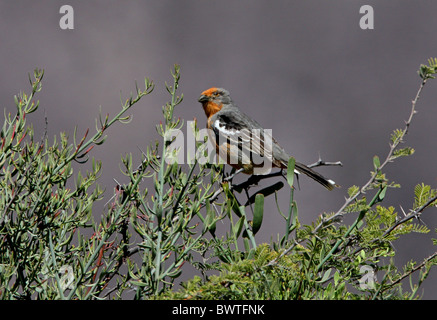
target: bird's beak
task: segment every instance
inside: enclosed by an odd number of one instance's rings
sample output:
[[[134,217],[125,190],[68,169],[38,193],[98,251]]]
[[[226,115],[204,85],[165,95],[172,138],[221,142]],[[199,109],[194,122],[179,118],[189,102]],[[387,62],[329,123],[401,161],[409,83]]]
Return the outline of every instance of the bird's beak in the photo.
[[[209,100],[209,97],[203,94],[198,98],[198,102],[203,103]]]

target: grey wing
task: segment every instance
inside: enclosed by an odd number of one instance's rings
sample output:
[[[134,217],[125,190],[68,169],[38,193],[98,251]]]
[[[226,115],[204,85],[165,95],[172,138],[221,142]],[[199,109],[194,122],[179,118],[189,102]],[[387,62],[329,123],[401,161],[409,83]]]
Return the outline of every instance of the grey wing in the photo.
[[[253,163],[258,166],[266,162],[272,163],[273,155],[277,148],[272,137],[271,130],[265,130],[255,121],[246,115],[236,110],[221,110],[212,120],[211,126],[215,133],[217,141],[221,141],[218,144],[227,143],[229,148],[233,148],[233,150],[238,152],[238,157],[232,160],[244,164]]]

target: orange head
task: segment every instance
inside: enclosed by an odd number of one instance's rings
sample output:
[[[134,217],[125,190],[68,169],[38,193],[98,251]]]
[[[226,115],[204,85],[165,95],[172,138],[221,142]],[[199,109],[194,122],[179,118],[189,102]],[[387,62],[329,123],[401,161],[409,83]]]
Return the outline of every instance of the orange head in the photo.
[[[213,87],[209,89],[202,92],[198,100],[202,105],[206,114],[207,118],[211,117],[212,115],[221,110],[224,105],[233,103],[227,90],[220,88]]]

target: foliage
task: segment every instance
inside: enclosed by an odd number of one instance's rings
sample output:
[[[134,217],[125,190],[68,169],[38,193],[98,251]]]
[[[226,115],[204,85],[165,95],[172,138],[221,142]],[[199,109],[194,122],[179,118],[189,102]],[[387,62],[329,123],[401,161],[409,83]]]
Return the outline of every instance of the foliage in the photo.
[[[32,126],[26,126],[27,116],[38,109],[39,102],[35,102],[35,96],[41,89],[41,82],[44,72],[35,69],[33,81],[29,75],[32,91],[30,95],[22,93],[15,97],[16,114],[6,116],[1,133],[1,148],[0,159],[2,167],[0,175],[0,298],[5,299],[87,299],[100,294],[108,282],[118,271],[122,264],[126,214],[121,209],[110,210],[99,224],[93,221],[92,210],[94,202],[102,199],[102,188],[97,184],[102,164],[92,159],[92,171],[83,174],[79,171],[73,178],[73,162],[84,163],[93,147],[104,143],[106,130],[116,122],[129,120],[123,115],[144,96],[152,92],[153,84],[146,79],[144,92],[137,88],[136,97],[131,97],[123,103],[121,111],[112,119],[100,117],[97,122],[96,132],[92,137],[87,139],[89,129],[79,142],[74,134],[73,143],[69,143],[67,135],[63,133],[51,143],[46,135],[39,141],[35,140]]]
[[[310,225],[300,225],[297,204],[294,198],[294,159],[290,158],[284,183],[279,181],[250,195],[249,188],[262,180],[264,176],[253,176],[238,185],[233,183],[234,171],[225,177],[224,166],[206,163],[201,160],[207,153],[202,135],[196,124],[192,127],[197,153],[187,165],[177,164],[178,150],[172,147],[185,123],[174,116],[175,108],[183,102],[183,95],[178,94],[180,71],[177,65],[172,72],[172,85],[165,84],[170,99],[162,108],[164,120],[156,128],[161,141],[149,145],[143,154],[140,165],[134,165],[133,155],[122,156],[122,172],[128,182],[116,185],[114,196],[107,201],[101,221],[94,221],[93,214],[95,203],[103,199],[103,188],[98,184],[102,163],[89,157],[94,147],[104,143],[107,129],[117,122],[127,123],[130,118],[125,116],[128,110],[153,91],[154,84],[146,78],[143,91],[138,88],[122,105],[120,112],[112,118],[100,116],[96,122],[96,133],[88,139],[89,129],[79,141],[75,132],[72,143],[64,132],[50,141],[46,133],[39,141],[35,138],[32,126],[27,124],[27,117],[39,108],[34,96],[41,90],[42,70],[35,70],[31,85],[31,94],[20,93],[15,99],[16,115],[6,115],[1,134],[0,164],[0,298],[6,299],[260,299],[418,299],[417,291],[437,261],[437,251],[419,263],[412,261],[403,268],[396,268],[394,242],[405,234],[430,232],[419,220],[424,210],[437,205],[437,189],[418,183],[412,193],[415,202],[409,211],[399,214],[394,207],[382,205],[387,193],[400,185],[386,177],[384,169],[391,162],[414,153],[414,149],[401,146],[408,132],[420,94],[427,81],[437,72],[437,59],[430,59],[427,66],[421,65],[419,72],[422,81],[412,105],[412,110],[404,128],[395,130],[390,138],[390,148],[386,158],[374,157],[369,180],[361,186],[349,186],[345,202],[338,211],[323,214]],[[288,211],[284,213],[277,204],[278,213],[284,218],[283,234],[269,244],[258,244],[256,238],[265,216],[264,198],[273,195],[278,203],[278,191],[286,185],[290,192]],[[201,274],[182,284],[177,291],[174,287],[187,264],[193,265]],[[88,161],[92,169],[83,174],[79,169]],[[342,222],[345,215],[355,217],[351,225]],[[410,277],[410,288],[406,290],[403,280]],[[218,221],[228,230],[223,232],[217,228]],[[418,280],[414,283],[411,275],[419,272]]]

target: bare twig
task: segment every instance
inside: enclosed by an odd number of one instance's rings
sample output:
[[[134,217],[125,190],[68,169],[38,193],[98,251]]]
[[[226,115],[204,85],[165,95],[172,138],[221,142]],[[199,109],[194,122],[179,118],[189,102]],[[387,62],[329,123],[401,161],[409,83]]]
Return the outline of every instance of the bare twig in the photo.
[[[312,168],[322,166],[343,166],[342,162],[340,161],[332,162],[328,162],[324,161],[319,157],[318,161],[309,165],[306,165],[310,168]]]

